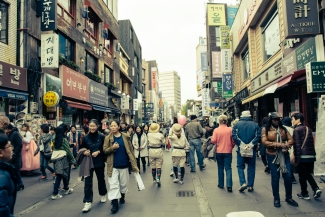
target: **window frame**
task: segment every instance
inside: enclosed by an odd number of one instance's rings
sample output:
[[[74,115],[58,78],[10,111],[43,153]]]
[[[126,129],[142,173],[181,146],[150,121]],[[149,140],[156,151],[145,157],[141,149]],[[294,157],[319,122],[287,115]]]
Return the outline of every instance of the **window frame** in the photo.
[[[108,82],[112,84],[114,84],[113,75],[114,71],[106,65],[104,65],[104,78],[105,82]],[[107,80],[107,76],[109,79],[109,81]],[[107,74],[108,72],[108,75]]]
[[[145,78],[145,73],[146,71],[143,67],[141,73],[142,71],[141,75],[142,73],[142,80],[145,80],[146,76]]]
[[[247,71],[246,62],[246,58],[250,59],[249,58],[249,46],[247,45],[241,54],[241,61],[242,59],[241,63],[243,68],[243,80],[245,80],[250,77],[249,74],[251,74]]]
[[[84,22],[85,22],[85,29],[86,38],[87,38],[97,46],[98,42],[98,33],[100,20],[98,16],[95,12],[91,7],[88,7],[89,12],[88,13],[88,18],[86,18]],[[94,29],[92,33],[89,29],[88,31],[88,22],[86,21],[90,20],[90,15],[93,15],[94,20],[93,27]]]
[[[76,18],[76,0],[66,0],[70,2],[70,7],[70,11],[68,11],[69,9],[65,8],[62,4],[58,2],[57,5],[58,9],[57,14],[63,18],[63,19],[70,23],[71,22],[74,27],[75,27],[76,22],[74,21],[76,21],[75,16]],[[73,22],[70,21],[66,19],[65,19],[65,15],[66,13]],[[60,14],[59,12],[60,10]]]
[[[60,37],[61,35],[64,39],[65,37],[65,46],[67,49],[67,40],[70,44],[70,54],[71,58],[68,58],[67,54],[65,52],[65,54],[64,58],[68,60],[73,61],[75,60],[75,43],[72,39],[68,37],[64,34],[60,32],[58,32],[59,40],[59,55],[61,55],[60,48]]]
[[[5,24],[6,22],[5,30],[1,30],[3,31],[7,31],[5,33],[5,42],[2,41],[0,37],[0,43],[7,44],[8,46],[9,40],[9,30],[8,32],[9,26],[9,7],[10,5],[3,1],[0,1],[0,4],[3,4],[6,9],[6,15],[5,20],[6,18]]]
[[[93,71],[91,72],[98,75],[98,59],[93,55],[89,52],[86,51],[85,62],[85,71],[88,71],[88,56],[92,57],[95,61],[95,67]]]
[[[109,30],[109,28],[107,28],[108,31],[109,39],[104,39],[104,49],[110,53],[112,55],[113,55],[114,49],[114,37],[113,39],[112,34]],[[107,48],[107,40],[109,43],[109,48]]]

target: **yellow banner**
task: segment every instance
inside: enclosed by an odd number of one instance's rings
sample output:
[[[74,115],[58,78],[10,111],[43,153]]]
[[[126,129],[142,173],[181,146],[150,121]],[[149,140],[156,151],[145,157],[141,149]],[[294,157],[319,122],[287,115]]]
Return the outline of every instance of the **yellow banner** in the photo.
[[[225,26],[226,24],[226,8],[224,4],[207,4],[207,8],[208,24],[210,26]]]

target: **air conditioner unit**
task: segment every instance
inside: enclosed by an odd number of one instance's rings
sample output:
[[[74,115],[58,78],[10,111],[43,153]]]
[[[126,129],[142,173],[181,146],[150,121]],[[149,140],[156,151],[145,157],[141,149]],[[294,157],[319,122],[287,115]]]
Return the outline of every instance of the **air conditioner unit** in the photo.
[[[36,102],[30,102],[30,113],[37,113],[38,109],[38,103]]]

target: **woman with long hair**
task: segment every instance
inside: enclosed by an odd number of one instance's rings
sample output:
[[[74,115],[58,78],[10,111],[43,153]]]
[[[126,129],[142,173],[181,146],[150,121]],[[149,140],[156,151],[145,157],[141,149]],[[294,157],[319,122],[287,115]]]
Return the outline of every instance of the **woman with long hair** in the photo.
[[[92,190],[93,182],[93,173],[95,172],[97,177],[99,194],[101,197],[101,201],[102,203],[106,202],[106,198],[107,190],[105,180],[105,172],[104,174],[105,166],[105,155],[103,151],[104,135],[98,132],[98,124],[97,120],[93,119],[89,121],[89,133],[84,137],[80,146],[80,149],[87,149],[82,154],[86,156],[91,156],[93,164],[93,168],[90,169],[90,175],[84,178],[84,196],[83,200],[84,204],[83,212],[87,212],[91,209],[91,205],[93,201],[93,188]]]
[[[125,203],[125,195],[128,190],[129,177],[128,170],[130,163],[134,172],[139,172],[136,162],[132,146],[131,140],[129,135],[120,131],[120,123],[114,120],[110,124],[110,134],[105,137],[104,146],[104,152],[107,157],[107,165],[108,181],[110,188],[108,194],[108,198],[111,202],[112,206],[111,211],[112,213],[116,213],[119,208],[118,203],[118,199],[120,199],[120,203],[123,204]]]
[[[53,192],[51,199],[54,200],[62,198],[62,196],[58,192],[61,181],[62,180],[64,185],[63,189],[65,190],[64,194],[67,195],[72,193],[73,189],[68,187],[69,183],[70,163],[75,163],[75,160],[71,151],[69,143],[66,137],[65,132],[68,130],[64,127],[60,126],[56,128],[55,129],[55,134],[54,149],[53,153],[56,151],[61,151],[61,156],[57,159],[51,161],[54,161],[54,171],[56,175],[56,178],[54,183]]]
[[[29,172],[40,168],[40,158],[39,154],[38,154],[34,156],[34,154],[37,148],[37,146],[34,140],[34,138],[31,132],[30,133],[30,128],[28,124],[23,124],[20,133],[22,137],[23,144],[22,149],[22,166],[21,171],[27,171]]]
[[[67,137],[68,137],[71,150],[75,158],[77,155],[77,153],[79,149],[79,146],[80,142],[79,144],[80,133],[77,132],[77,129],[75,125],[71,125],[70,127],[70,131],[67,135]],[[77,168],[75,164],[73,168],[74,169],[76,169]]]
[[[263,127],[262,132],[262,142],[266,147],[266,151],[267,161],[269,162],[269,166],[271,174],[271,183],[274,200],[274,207],[281,207],[279,189],[280,171],[284,180],[285,192],[286,199],[285,200],[289,205],[294,206],[298,206],[298,203],[292,199],[292,179],[291,174],[290,159],[288,151],[291,147],[293,145],[294,141],[290,134],[282,124],[280,120],[280,115],[274,112],[271,112],[269,118],[269,120],[265,127]]]
[[[141,126],[137,126],[135,132],[134,136],[133,134],[132,142],[134,149],[134,154],[137,160],[137,166],[139,169],[140,171],[140,157],[141,159],[143,170],[143,172],[146,172],[146,162],[145,158],[148,157],[148,152],[147,145],[148,141],[147,136],[144,132],[143,134],[143,130]]]
[[[39,143],[40,157],[40,164],[42,175],[40,179],[41,180],[45,180],[47,179],[47,175],[45,171],[45,169],[47,169],[52,173],[52,177],[55,178],[55,176],[54,169],[47,163],[49,162],[51,158],[52,152],[50,144],[52,137],[51,133],[49,133],[49,125],[47,124],[42,124],[41,126],[40,139]]]
[[[143,126],[143,133],[147,135],[149,131],[149,126],[150,125],[146,124]],[[149,157],[148,155],[147,157],[147,163],[148,161],[147,166],[149,167],[150,166]],[[147,143],[147,148],[149,152],[149,147]]]

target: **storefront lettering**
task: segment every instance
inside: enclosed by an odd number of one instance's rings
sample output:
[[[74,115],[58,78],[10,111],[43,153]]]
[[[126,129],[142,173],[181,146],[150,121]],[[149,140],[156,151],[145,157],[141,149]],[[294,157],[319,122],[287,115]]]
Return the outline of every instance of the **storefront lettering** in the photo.
[[[255,8],[256,4],[256,0],[253,0],[250,7],[247,9],[243,9],[245,10],[244,13],[244,20],[243,18],[244,23],[241,26],[239,30],[239,34],[240,36],[248,23],[248,21],[251,15],[253,15],[253,12]]]

